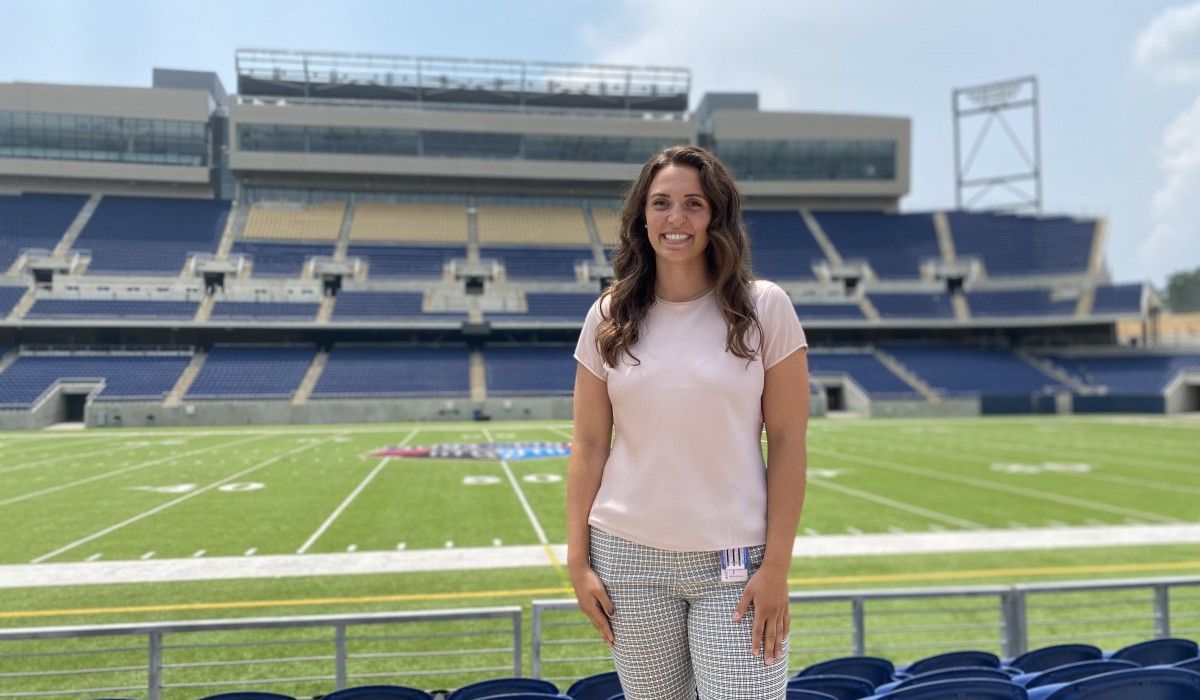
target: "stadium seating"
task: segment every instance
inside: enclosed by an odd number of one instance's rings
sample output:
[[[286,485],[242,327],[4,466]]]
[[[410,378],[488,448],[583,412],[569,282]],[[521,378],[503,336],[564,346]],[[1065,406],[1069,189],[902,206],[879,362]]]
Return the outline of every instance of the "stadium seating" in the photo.
[[[320,304],[311,302],[262,302],[240,301],[216,301],[213,306],[209,320],[242,320],[275,321],[289,320],[296,321],[313,321]]]
[[[18,196],[0,195],[0,274],[7,270],[25,248],[53,250],[88,199],[80,195],[34,194],[27,193]]]
[[[477,209],[476,218],[479,244],[483,246],[502,245],[543,246],[590,246],[590,236],[580,207],[479,205]]]
[[[874,691],[878,694],[882,694],[898,689],[945,680],[986,678],[1007,681],[1011,679],[1008,673],[1000,669],[980,666],[959,666],[955,667],[938,669],[914,675],[908,678],[879,685]]]
[[[623,692],[616,671],[611,671],[590,676],[580,679],[569,687],[566,694],[574,700],[610,700],[613,696]]]
[[[482,700],[483,698],[529,692],[547,694],[551,697],[559,697],[557,687],[551,682],[539,679],[514,677],[515,678],[490,679],[464,686],[451,693],[446,700]]]
[[[103,197],[73,247],[92,251],[88,273],[124,273],[174,275],[180,273],[191,252],[215,252],[230,206],[226,201],[212,200],[108,196]]]
[[[345,202],[328,202],[312,205],[285,203],[256,203],[251,206],[242,238],[249,240],[333,241],[338,239],[346,206]]]
[[[908,369],[928,383],[934,390],[947,395],[989,394],[1001,396],[1027,395],[1047,390],[1067,390],[1063,385],[1005,350],[967,348],[944,346],[900,346],[884,345],[884,350]]]
[[[830,674],[856,677],[866,680],[876,687],[891,680],[895,670],[894,663],[884,658],[868,656],[852,656],[832,659],[810,665],[798,672],[795,677]]]
[[[796,688],[788,688],[786,691],[785,700],[837,700],[835,696],[815,691]]]
[[[1054,355],[1046,357],[1057,366],[1089,386],[1106,387],[1109,393],[1127,395],[1159,395],[1181,371],[1188,370],[1200,371],[1200,355],[1150,355],[1107,357],[1067,357]]]
[[[25,315],[26,319],[135,319],[158,320],[191,320],[194,316],[199,303],[194,301],[111,300],[59,299],[38,299]]]
[[[1096,288],[1092,313],[1097,315],[1106,314],[1135,315],[1140,314],[1142,310],[1142,302],[1146,287],[1141,283],[1132,283],[1117,285],[1101,285]]]
[[[452,244],[463,246],[467,239],[467,216],[465,204],[419,203],[387,203],[359,202],[355,208],[350,233],[350,240],[378,242]]]
[[[795,211],[745,211],[744,216],[751,245],[751,261],[754,272],[757,276],[775,281],[796,280],[814,279],[812,267],[814,262],[824,260],[824,253],[808,229],[799,213]]]
[[[1092,645],[1080,644],[1059,644],[1031,650],[1010,660],[1007,664],[1020,669],[1026,673],[1034,673],[1078,662],[1102,659],[1102,652],[1099,648]]]
[[[514,347],[488,346],[484,351],[488,394],[496,396],[545,395],[568,395],[572,394],[577,362],[573,356],[573,346],[540,347],[523,345]]]
[[[852,676],[832,674],[816,674],[792,677],[786,686],[790,689],[808,690],[828,694],[840,700],[857,700],[872,694],[875,686],[865,679]]]
[[[1128,669],[1105,673],[1068,683],[1042,686],[1029,691],[1028,696],[1031,700],[1200,700],[1200,674],[1183,669],[1162,667]]]
[[[809,353],[810,373],[814,376],[849,374],[856,383],[872,396],[918,397],[918,392],[896,375],[872,353]]]
[[[592,207],[590,211],[602,245],[607,248],[615,247],[619,242],[620,214],[618,210],[602,207]]]
[[[295,700],[292,696],[269,692],[259,691],[237,691],[206,696],[200,700]]]
[[[1006,277],[1069,273],[1080,274],[1086,272],[1095,234],[1095,221],[1064,218],[1037,218],[1000,214],[955,211],[946,213],[959,258],[977,258],[983,261],[989,277]]]
[[[419,347],[338,345],[330,352],[327,364],[312,394],[312,398],[393,397],[421,397],[464,396],[469,394],[468,350],[462,346],[439,348]]]
[[[797,314],[802,323],[812,320],[866,320],[860,307],[856,304],[823,304],[799,303],[794,305]]]
[[[510,246],[506,247],[488,246],[480,246],[480,258],[498,260],[504,265],[507,278],[511,280],[568,280],[572,281],[576,279],[575,266],[579,261],[593,261],[593,254],[591,248],[568,248],[524,247]]]
[[[1024,688],[1011,682],[994,679],[980,679],[970,678],[939,681],[895,689],[889,692],[869,696],[869,700],[1027,700],[1029,696]]]
[[[433,695],[424,691],[409,687],[389,685],[375,685],[342,689],[323,696],[321,700],[433,700]]]
[[[1200,648],[1196,642],[1188,639],[1176,638],[1159,638],[1136,643],[1122,648],[1110,654],[1108,658],[1120,660],[1128,660],[1142,666],[1148,666],[1158,664],[1173,664],[1200,655]]]
[[[0,286],[0,320],[4,319],[12,310],[23,297],[27,291],[26,287]]]
[[[452,259],[465,259],[467,254],[464,246],[428,245],[390,245],[351,245],[347,253],[348,257],[358,257],[366,260],[368,264],[368,275],[373,278],[387,277],[433,279],[441,278],[446,262]]]
[[[1071,682],[1099,674],[1130,668],[1137,668],[1138,665],[1130,661],[1110,659],[1092,659],[1054,666],[1035,673],[1024,673],[1013,677],[1012,681],[1029,689],[1055,684]]]
[[[338,294],[333,311],[332,320],[341,321],[395,319],[466,319],[466,312],[436,312],[426,313],[422,311],[423,292],[383,292],[349,291],[345,290]]]
[[[921,264],[927,260],[941,258],[932,216],[928,214],[892,214],[868,212],[813,213],[830,241],[846,261],[865,259],[880,279],[909,279],[919,277]]]
[[[17,358],[0,376],[0,406],[22,407],[31,405],[57,381],[71,379],[89,380],[102,378],[104,385],[99,397],[105,399],[161,399],[166,395],[190,360],[188,356],[176,355],[24,355]]]
[[[185,396],[189,399],[239,398],[272,399],[291,398],[312,361],[315,351],[313,346],[282,346],[258,347],[216,346],[209,352],[200,371]]]
[[[235,241],[230,252],[249,256],[253,260],[252,274],[257,277],[295,277],[299,276],[307,260],[315,256],[331,257],[334,251],[331,245],[323,245],[280,243],[265,243],[241,241]]]
[[[591,306],[597,298],[595,294],[589,293],[544,293],[530,292],[526,294],[527,309],[526,313],[512,312],[491,312],[484,315],[489,320],[519,319],[524,320],[568,320],[582,323]]]
[[[883,318],[908,319],[951,319],[955,318],[950,296],[944,293],[870,293],[867,298]]]
[[[1004,291],[973,291],[966,295],[972,317],[980,318],[989,317],[1049,316],[1070,316],[1074,314],[1077,301],[1074,299],[1054,300],[1048,290],[1006,290]]]

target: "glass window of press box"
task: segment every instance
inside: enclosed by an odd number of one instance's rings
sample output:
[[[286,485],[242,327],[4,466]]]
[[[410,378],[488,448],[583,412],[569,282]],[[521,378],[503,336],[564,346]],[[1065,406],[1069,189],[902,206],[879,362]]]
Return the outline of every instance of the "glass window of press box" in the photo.
[[[142,118],[97,116],[13,111],[0,111],[0,157],[114,162],[187,166],[206,166],[208,162],[208,137],[205,123]]]
[[[545,135],[425,130],[419,131],[341,127],[242,124],[238,126],[239,149],[246,151],[352,154],[462,158],[518,159],[550,161],[612,162],[640,164],[659,149],[678,143],[678,139],[568,135]]]
[[[892,141],[878,140],[731,140],[716,141],[716,152],[737,178],[747,180],[891,180],[895,178],[896,143]]]

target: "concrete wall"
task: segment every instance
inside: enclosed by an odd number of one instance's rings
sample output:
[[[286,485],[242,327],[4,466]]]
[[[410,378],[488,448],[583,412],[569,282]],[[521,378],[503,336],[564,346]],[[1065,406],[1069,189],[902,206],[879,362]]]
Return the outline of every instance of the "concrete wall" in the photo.
[[[870,413],[872,417],[893,418],[942,417],[964,417],[977,416],[981,414],[979,401],[976,397],[966,399],[944,399],[940,402],[936,403],[923,400],[875,400],[871,402]]]
[[[297,406],[286,400],[272,401],[192,401],[168,408],[159,402],[93,402],[86,411],[86,424],[90,427],[111,427],[257,425],[407,422],[439,420],[470,420],[473,416],[473,406],[467,397],[451,399],[349,399],[319,400]]]

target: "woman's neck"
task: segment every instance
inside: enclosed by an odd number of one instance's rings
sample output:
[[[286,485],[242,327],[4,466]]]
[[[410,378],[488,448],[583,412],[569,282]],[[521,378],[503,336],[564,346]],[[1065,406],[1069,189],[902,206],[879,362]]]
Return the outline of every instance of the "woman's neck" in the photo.
[[[672,302],[680,302],[689,301],[705,294],[713,285],[712,281],[706,271],[678,271],[659,268],[656,275],[655,286],[655,295],[659,298]]]

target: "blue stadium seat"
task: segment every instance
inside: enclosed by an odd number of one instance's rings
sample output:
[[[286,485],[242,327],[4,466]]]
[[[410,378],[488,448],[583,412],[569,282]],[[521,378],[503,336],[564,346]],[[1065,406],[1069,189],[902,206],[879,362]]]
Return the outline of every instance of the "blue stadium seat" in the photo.
[[[192,320],[198,307],[198,302],[192,301],[113,300],[55,299],[38,299],[24,317],[31,319],[77,319],[90,318],[107,319]]]
[[[1116,285],[1103,285],[1096,287],[1092,311],[1093,315],[1137,315],[1141,313],[1143,308],[1143,302],[1146,292],[1146,287],[1142,282]]]
[[[209,352],[199,373],[187,391],[186,399],[238,398],[279,399],[291,398],[314,359],[315,346],[282,346],[258,347],[217,346]]]
[[[125,399],[159,400],[166,396],[190,360],[189,356],[181,355],[24,355],[19,357],[0,374],[0,406],[22,407],[31,405],[58,380],[79,379],[86,380],[103,379],[105,384],[99,397],[106,400]]]
[[[558,688],[551,682],[539,679],[517,677],[485,680],[462,687],[449,694],[446,700],[480,700],[491,697],[525,692],[547,694],[551,697],[558,697]]]
[[[1043,274],[1082,274],[1086,271],[1095,237],[1096,222],[1092,220],[1078,220],[1061,217],[1038,218],[1000,214],[957,211],[946,213],[959,259],[975,257],[982,260],[990,277],[1029,276]]]
[[[1159,395],[1180,372],[1187,370],[1200,370],[1200,355],[1186,355],[1145,355],[1102,357],[1077,357],[1051,356],[1047,358],[1057,366],[1088,385],[1107,388],[1110,394],[1131,395]]]
[[[235,241],[230,254],[242,254],[251,257],[253,264],[251,274],[256,277],[298,277],[307,259],[316,256],[332,256],[335,248],[329,244],[273,243],[260,242]]]
[[[848,374],[864,390],[873,397],[893,396],[914,398],[919,396],[918,392],[895,374],[875,356],[870,353],[809,353],[810,373],[814,376]]]
[[[205,696],[200,700],[297,700],[291,696],[270,692],[258,691],[235,691],[220,694]]]
[[[1069,683],[1048,685],[1030,690],[1027,697],[1031,700],[1200,700],[1200,673],[1182,669],[1162,667],[1128,669],[1102,674]]]
[[[435,312],[427,313],[422,311],[424,293],[420,292],[384,292],[343,290],[337,295],[331,319],[335,321],[353,321],[410,319],[415,320],[443,319],[466,320],[467,312]]]
[[[498,396],[543,395],[569,395],[573,392],[577,363],[573,356],[573,346],[488,346],[483,352],[487,381],[488,394]]]
[[[1103,653],[1099,648],[1092,645],[1082,644],[1059,644],[1031,650],[1012,659],[1007,665],[1015,667],[1028,674],[1035,673],[1082,661],[1102,659]]]
[[[1109,672],[1138,667],[1138,665],[1130,661],[1097,658],[1065,664],[1034,673],[1018,674],[1012,681],[1029,689],[1055,684],[1066,683]]]
[[[229,201],[217,200],[117,196],[106,195],[101,200],[73,247],[92,251],[88,273],[178,274],[192,252],[215,252],[230,206]]]
[[[1198,672],[1200,672],[1200,656],[1198,656],[1175,663],[1173,666],[1177,668],[1181,668]]]
[[[985,291],[971,291],[965,295],[973,318],[1017,317],[1036,316],[1074,316],[1077,303],[1077,299],[1067,299],[1055,300],[1049,290],[1041,289],[1023,289],[1019,290]]]
[[[575,266],[577,262],[595,260],[591,248],[558,248],[514,246],[480,246],[480,257],[484,259],[495,259],[504,264],[507,280],[576,280]]]
[[[1174,638],[1163,638],[1145,641],[1124,647],[1108,655],[1108,658],[1124,660],[1128,660],[1143,666],[1148,666],[1158,664],[1171,664],[1198,656],[1200,651],[1196,642],[1188,639]]]
[[[527,312],[523,313],[509,312],[485,312],[485,320],[512,320],[555,321],[566,320],[581,324],[590,308],[597,298],[595,293],[546,293],[530,292],[526,294]]]
[[[867,297],[883,319],[953,319],[955,315],[950,296],[946,293],[891,293],[871,292]]]
[[[466,346],[453,346],[441,348],[420,347],[336,345],[330,353],[327,364],[312,394],[312,398],[395,397],[418,397],[465,396],[469,394],[469,355]]]
[[[321,700],[433,700],[433,695],[422,690],[404,686],[384,685],[375,685],[342,689],[323,696]]]
[[[1028,695],[1025,689],[1011,682],[994,679],[953,679],[933,682],[901,688],[885,693],[870,696],[869,700],[1028,700]]]
[[[988,394],[1012,396],[1034,394],[1048,389],[1066,390],[1060,382],[1023,361],[1007,350],[937,346],[918,347],[886,345],[882,349],[929,384],[934,390],[947,395]]]
[[[289,320],[298,321],[313,321],[320,306],[318,302],[266,302],[234,301],[216,301],[210,313],[210,320],[244,320],[277,321]]]
[[[992,668],[980,666],[965,666],[932,670],[903,679],[883,684],[876,687],[876,693],[881,694],[894,690],[927,683],[945,680],[966,679],[991,679],[1007,681],[1011,680],[1009,674],[998,668]]]
[[[350,245],[346,256],[364,258],[368,263],[368,274],[370,278],[404,278],[437,279],[442,278],[444,265],[451,259],[465,259],[467,255],[466,247],[460,246],[411,245]]]
[[[811,690],[834,696],[838,700],[857,700],[872,694],[874,690],[874,684],[864,679],[848,675],[830,674],[819,674],[794,677],[788,680],[787,687],[790,689]]]
[[[27,291],[26,287],[6,286],[0,286],[0,320],[3,320],[23,297]]]
[[[53,250],[88,199],[87,196],[27,193],[16,196],[0,195],[0,273],[6,271],[25,249]]]
[[[609,700],[616,694],[624,694],[616,671],[612,671],[593,675],[579,679],[568,688],[566,694],[574,700]]]
[[[798,303],[793,305],[801,322],[806,323],[816,320],[865,320],[865,316],[858,304],[851,303],[818,304],[812,303]]]
[[[957,650],[934,655],[920,659],[902,668],[896,669],[900,672],[913,676],[935,670],[966,667],[1001,668],[1000,660],[996,655],[989,652],[976,650]]]
[[[814,212],[815,216],[831,242],[844,260],[864,259],[870,264],[876,275],[882,279],[913,279],[919,277],[921,264],[930,259],[940,259],[941,255],[931,213],[901,214],[870,212]]]
[[[817,691],[794,688],[790,688],[786,690],[785,700],[837,700],[835,696],[823,693]]]
[[[851,656],[832,659],[810,665],[795,674],[795,677],[830,674],[850,676],[864,679],[876,687],[891,680],[895,669],[892,662],[883,658],[868,656]]]
[[[778,281],[785,280],[814,280],[813,263],[824,261],[824,253],[812,235],[799,212],[795,211],[745,211],[743,216],[751,243],[751,265],[756,277]]]

